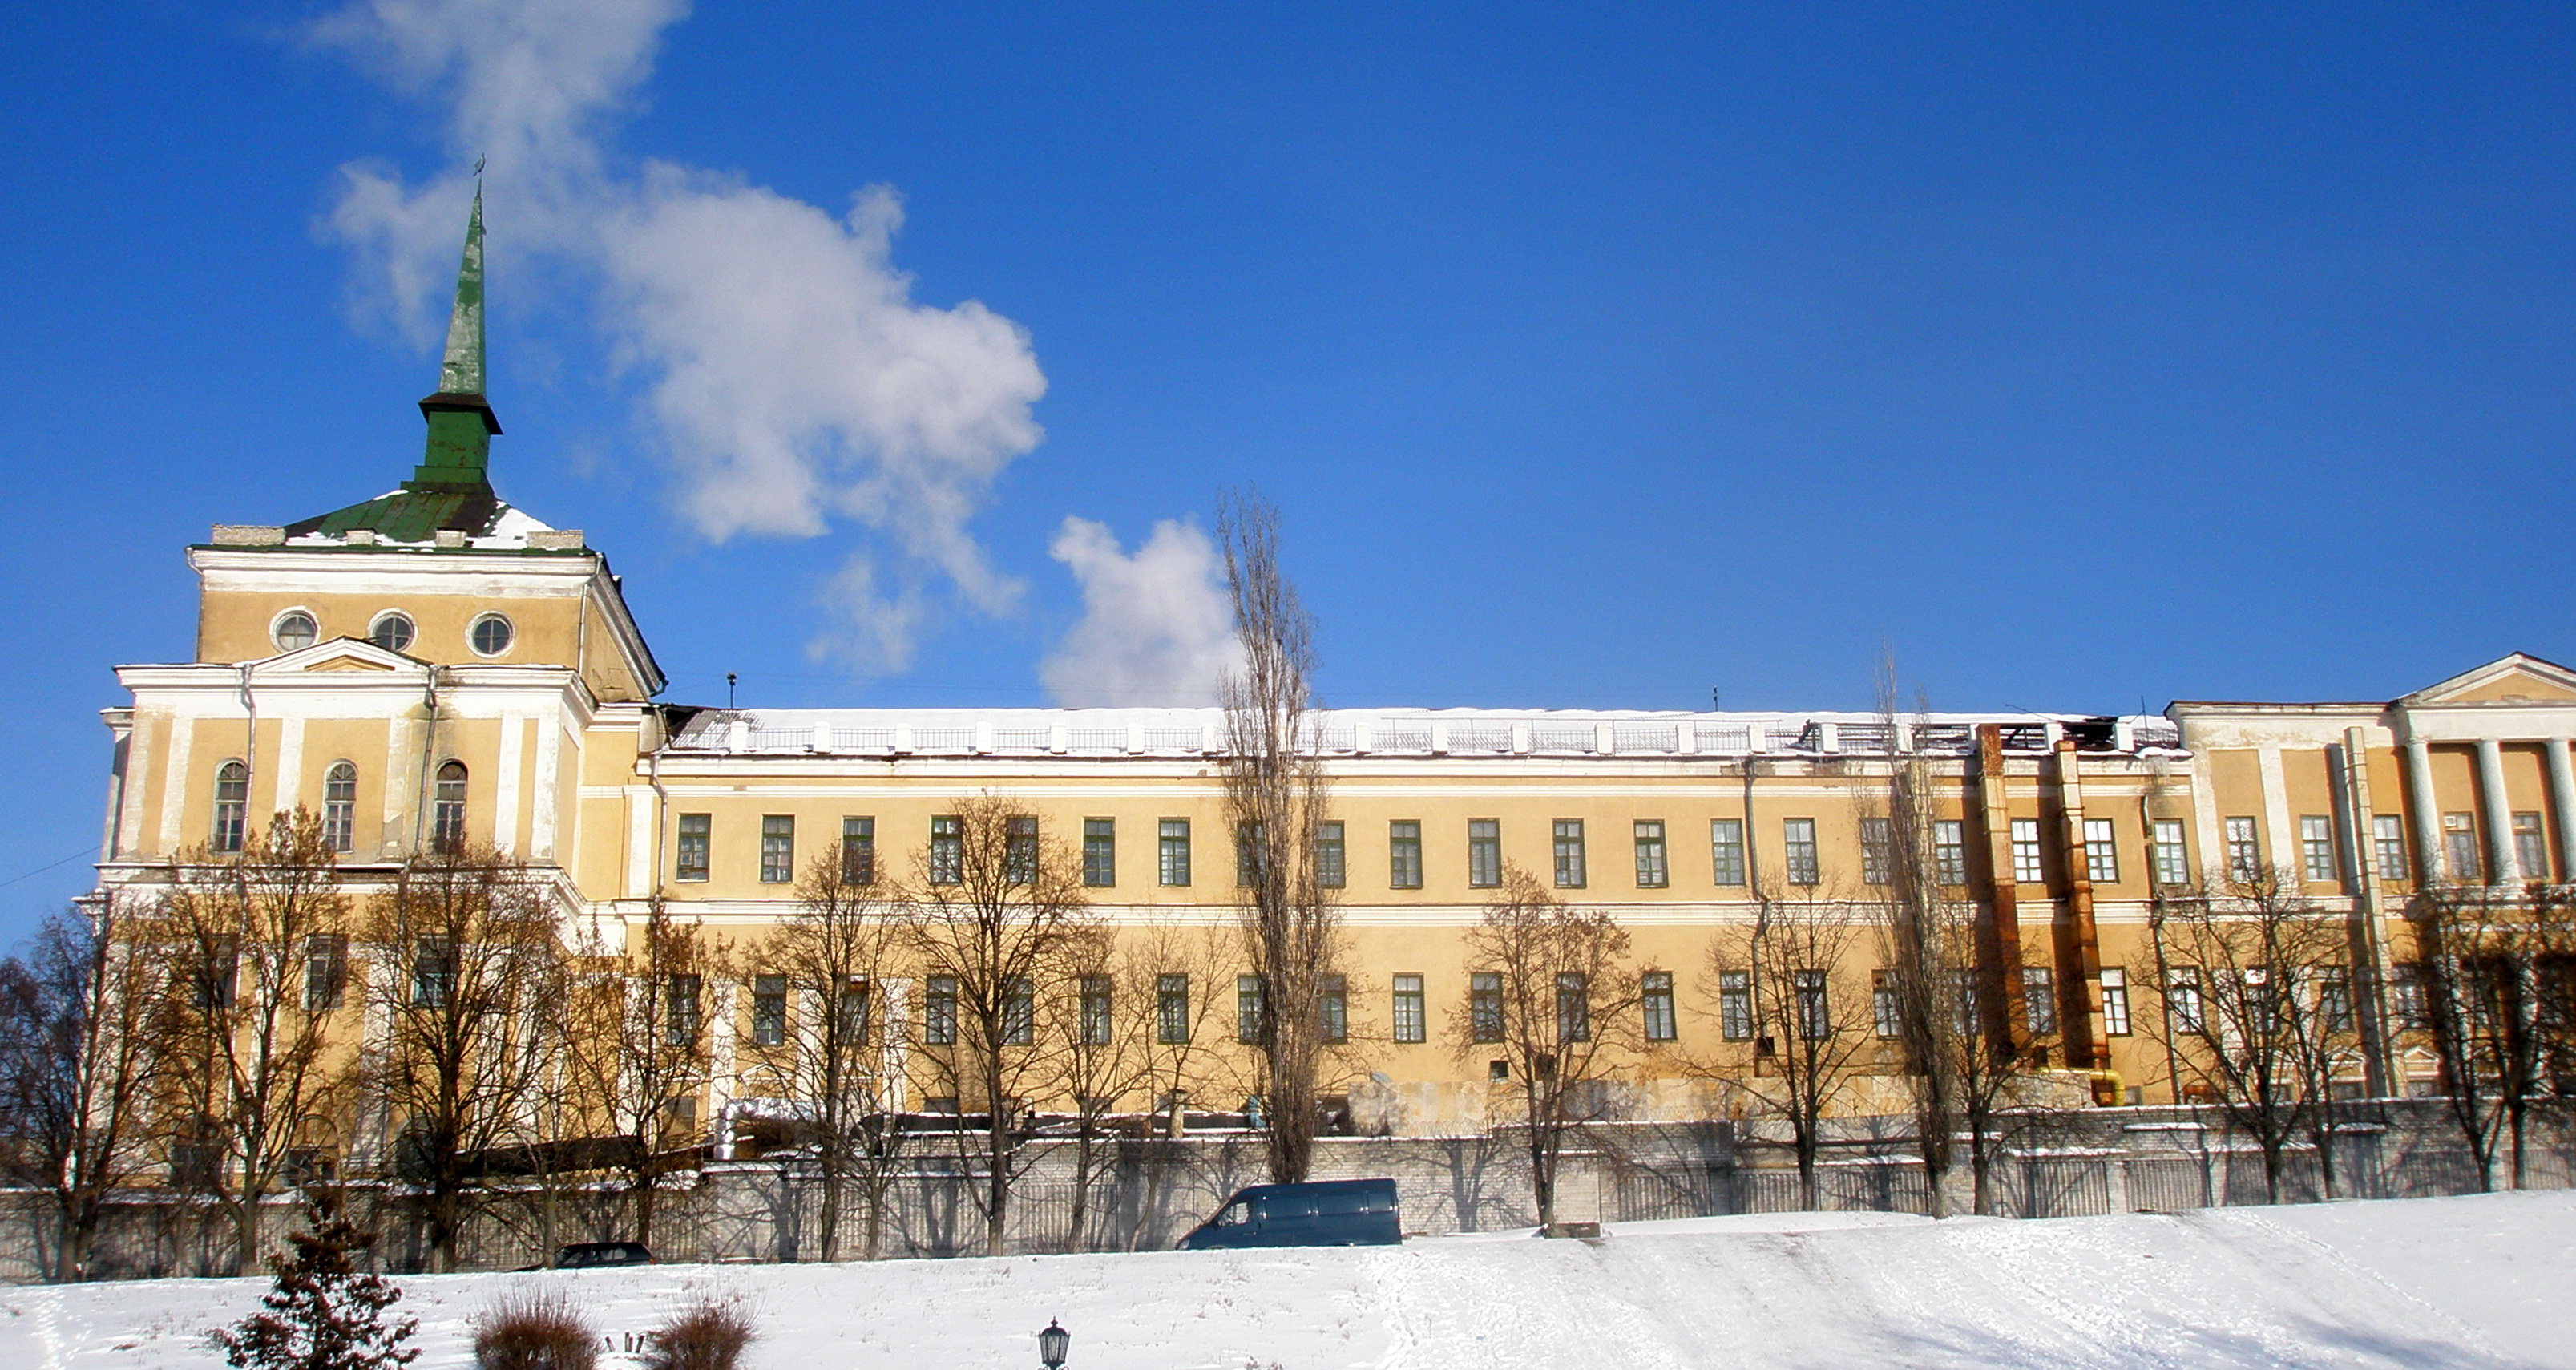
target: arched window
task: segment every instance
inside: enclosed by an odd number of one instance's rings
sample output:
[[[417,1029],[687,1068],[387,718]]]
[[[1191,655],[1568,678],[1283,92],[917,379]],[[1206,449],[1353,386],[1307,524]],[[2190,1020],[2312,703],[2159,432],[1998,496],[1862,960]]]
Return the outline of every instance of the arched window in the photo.
[[[354,847],[354,816],[356,804],[357,770],[351,762],[338,761],[327,770],[323,788],[323,835],[326,843],[335,853],[348,854]]]
[[[438,850],[448,852],[460,851],[465,841],[465,824],[467,769],[462,762],[451,760],[440,765],[436,774],[433,813],[433,842]]]
[[[212,837],[213,850],[220,853],[239,853],[243,848],[250,772],[248,766],[240,760],[228,760],[219,767],[216,775]]]

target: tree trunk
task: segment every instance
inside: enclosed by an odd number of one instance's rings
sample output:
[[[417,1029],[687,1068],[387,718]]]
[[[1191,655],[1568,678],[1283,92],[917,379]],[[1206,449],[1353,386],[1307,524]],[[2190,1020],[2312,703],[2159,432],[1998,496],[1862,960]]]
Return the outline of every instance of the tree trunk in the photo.
[[[988,1256],[1006,1255],[1007,1206],[1010,1188],[1006,1154],[1007,1122],[1003,1103],[997,1099],[993,1103],[988,1122],[988,1190],[986,1252]]]
[[[838,1229],[843,1193],[842,1175],[843,1165],[837,1143],[827,1142],[820,1155],[820,1196],[821,1208],[817,1220],[820,1259],[827,1264],[838,1259]]]
[[[1818,1205],[1817,1168],[1817,1141],[1813,1122],[1801,1124],[1795,1133],[1794,1142],[1799,1180],[1801,1207],[1803,1211],[1815,1211]]]
[[[2281,1179],[2283,1144],[2279,1139],[2266,1137],[2261,1143],[2268,1205],[2278,1205],[2281,1201]]]

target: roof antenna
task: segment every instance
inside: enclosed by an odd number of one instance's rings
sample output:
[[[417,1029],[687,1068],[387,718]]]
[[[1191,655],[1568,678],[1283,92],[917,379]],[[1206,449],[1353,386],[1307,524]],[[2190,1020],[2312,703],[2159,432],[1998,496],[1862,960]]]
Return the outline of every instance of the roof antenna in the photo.
[[[1719,691],[1717,687],[1710,687],[1711,712],[1716,712],[1720,710],[1719,699]]]
[[[727,672],[726,677],[728,688],[728,712],[733,711],[735,707],[735,689],[737,677],[735,672]]]

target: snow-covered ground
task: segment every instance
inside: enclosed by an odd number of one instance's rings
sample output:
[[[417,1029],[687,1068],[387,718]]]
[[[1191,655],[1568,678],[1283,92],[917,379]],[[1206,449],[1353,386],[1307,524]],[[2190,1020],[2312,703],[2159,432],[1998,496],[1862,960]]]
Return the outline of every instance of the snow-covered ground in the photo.
[[[605,1332],[620,1336],[650,1327],[664,1306],[705,1291],[737,1293],[753,1302],[766,1335],[751,1357],[757,1367],[1023,1367],[1035,1365],[1034,1332],[1056,1317],[1073,1333],[1071,1370],[1329,1370],[1333,1367],[1485,1367],[1646,1370],[1668,1367],[2045,1367],[2576,1367],[2576,1193],[2551,1193],[2019,1222],[1856,1215],[1773,1215],[1618,1226],[1600,1243],[1488,1236],[1414,1240],[1400,1248],[1073,1256],[809,1266],[661,1266],[629,1270],[410,1278],[402,1306],[422,1318],[420,1370],[470,1365],[463,1323],[505,1287],[533,1280],[568,1289]],[[260,1281],[173,1281],[0,1291],[0,1368],[219,1366],[201,1334],[253,1305]]]

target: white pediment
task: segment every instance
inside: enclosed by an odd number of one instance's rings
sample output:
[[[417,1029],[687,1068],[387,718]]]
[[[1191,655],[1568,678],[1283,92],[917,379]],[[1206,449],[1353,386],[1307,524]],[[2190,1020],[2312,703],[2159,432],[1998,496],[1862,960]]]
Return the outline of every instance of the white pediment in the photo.
[[[2401,708],[2497,707],[2534,706],[2562,708],[2576,704],[2576,671],[2524,653],[2515,653],[2417,691],[2396,701]]]
[[[416,674],[426,664],[416,658],[387,650],[363,639],[340,637],[256,662],[254,669],[260,676],[333,672],[386,673]]]

